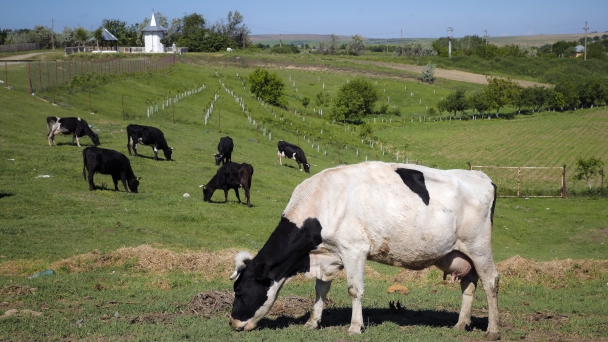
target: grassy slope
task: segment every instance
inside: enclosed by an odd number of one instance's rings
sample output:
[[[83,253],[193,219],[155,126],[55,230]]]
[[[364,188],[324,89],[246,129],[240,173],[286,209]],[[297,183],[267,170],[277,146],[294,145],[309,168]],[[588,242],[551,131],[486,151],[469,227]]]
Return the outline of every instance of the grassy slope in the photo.
[[[276,224],[294,186],[310,175],[298,171],[292,161],[280,167],[276,161],[276,140],[298,141],[292,127],[300,127],[329,150],[328,154],[305,147],[315,173],[337,163],[337,152],[319,129],[350,142],[348,149],[342,146],[342,160],[351,163],[363,160],[364,153],[389,161],[389,156],[361,144],[359,158],[351,151],[357,140],[341,126],[323,125],[310,109],[303,115],[277,111],[277,119],[244,91],[236,74],[246,75],[251,69],[178,65],[166,73],[145,75],[114,81],[91,89],[96,115],[88,114],[88,93],[86,88],[57,96],[64,106],[52,106],[18,89],[0,91],[0,234],[0,270],[9,265],[21,271],[20,276],[3,276],[0,285],[10,306],[45,311],[43,318],[13,317],[0,324],[0,339],[124,339],[209,339],[219,335],[232,340],[298,340],[304,334],[311,340],[344,339],[350,315],[350,305],[344,281],[336,281],[330,294],[338,307],[324,320],[329,327],[311,333],[288,318],[265,321],[268,327],[245,335],[231,332],[222,316],[204,320],[183,314],[194,293],[212,289],[228,291],[231,284],[223,281],[202,282],[196,274],[177,272],[164,275],[137,270],[130,265],[98,269],[82,274],[61,273],[51,281],[24,279],[25,275],[46,267],[54,261],[94,250],[109,252],[121,247],[149,244],[178,251],[233,248],[259,249]],[[377,134],[394,146],[408,144],[408,156],[443,168],[462,167],[471,156],[462,150],[482,150],[473,154],[478,161],[509,163],[563,163],[553,152],[564,146],[540,143],[528,148],[520,143],[520,131],[533,138],[578,122],[580,139],[568,149],[590,150],[602,154],[600,122],[605,122],[606,111],[596,110],[577,113],[538,115],[519,120],[412,124],[376,124]],[[576,199],[565,200],[498,199],[493,242],[497,261],[517,254],[538,260],[593,258],[606,260],[606,200]],[[104,147],[127,153],[124,127],[131,122],[161,127],[174,151],[175,162],[153,162],[150,147],[141,147],[142,158],[130,157],[136,175],[142,177],[139,195],[103,190],[89,192],[82,176],[81,149],[69,145],[70,137],[57,137],[58,147],[48,147],[45,136],[45,116],[83,116],[99,133]],[[391,282],[369,280],[366,284],[365,317],[371,317],[371,327],[362,335],[351,340],[381,340],[407,337],[426,340],[469,338],[481,338],[481,332],[457,332],[447,329],[455,321],[459,303],[456,286],[405,284],[414,291],[407,299],[408,313],[403,317],[387,313],[386,302],[398,298],[383,292]],[[534,285],[507,287],[501,296],[501,311],[509,315],[508,322],[524,326],[528,314],[545,310],[573,317],[556,330],[554,326],[534,324],[535,331],[597,338],[607,332],[597,322],[607,315],[601,305],[584,300],[598,297],[606,278],[556,290]],[[251,209],[236,203],[233,192],[229,194],[229,203],[203,203],[198,185],[208,181],[216,170],[212,156],[220,136],[228,133],[235,141],[233,160],[251,162],[254,168]],[[175,104],[175,125],[169,109],[146,118],[145,100],[206,84],[206,89]],[[316,72],[277,70],[285,80],[296,78],[298,92],[289,84],[290,107],[305,111],[296,105],[299,93],[313,98],[319,90]],[[219,84],[215,71],[226,84],[243,97],[252,115],[272,132],[272,142],[260,132],[257,144],[255,131],[232,97]],[[203,112],[213,91],[221,94],[209,125],[204,125]],[[287,285],[283,293],[311,297],[311,282]],[[336,73],[320,73],[331,93],[349,76]],[[34,295],[14,295],[9,291],[13,285],[37,287]],[[504,336],[511,340],[531,333],[518,326],[509,328]],[[377,81],[396,95],[403,84],[390,79]],[[475,303],[476,316],[483,316],[484,299],[481,290]],[[395,274],[399,269],[372,264],[382,274]],[[121,95],[125,95],[127,120],[121,121]],[[110,176],[96,175],[96,183],[110,185]],[[217,114],[221,111],[221,133],[217,133]],[[144,323],[128,324],[137,317],[145,317]],[[213,201],[222,201],[223,195],[216,192]],[[478,319],[477,329],[484,329],[483,320]],[[565,126],[551,126],[558,121],[566,121]],[[423,96],[432,97],[432,87]],[[82,329],[75,323],[84,318]],[[85,136],[84,145],[92,144]],[[52,178],[35,178],[47,174]],[[581,121],[580,116],[594,120]],[[191,198],[181,197],[187,191]]]

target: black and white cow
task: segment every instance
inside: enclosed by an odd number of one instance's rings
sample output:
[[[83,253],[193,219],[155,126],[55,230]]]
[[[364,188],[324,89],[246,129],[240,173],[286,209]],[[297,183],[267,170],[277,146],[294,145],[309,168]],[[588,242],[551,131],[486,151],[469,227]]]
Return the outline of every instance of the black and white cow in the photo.
[[[220,161],[223,166],[226,162],[231,162],[231,156],[233,149],[234,145],[233,144],[233,140],[228,136],[221,138],[218,144],[218,154],[214,154],[216,165],[220,166]]]
[[[265,244],[254,258],[248,251],[237,254],[235,271],[230,278],[236,280],[234,284],[235,297],[229,323],[236,330],[252,330],[269,311],[286,280],[300,273],[310,278],[316,278],[316,298],[310,318],[306,324],[313,328],[318,327],[331,282],[341,270],[345,270],[349,294],[352,300],[352,315],[349,333],[359,334],[364,325],[361,300],[364,290],[364,270],[367,259],[416,271],[434,265],[459,280],[462,292],[462,308],[455,328],[463,329],[470,324],[472,302],[479,278],[487,296],[489,319],[486,337],[491,340],[499,339],[499,320],[497,299],[499,280],[492,253],[491,236],[496,190],[491,180],[483,172],[462,170],[439,170],[417,165],[376,162],[366,162],[360,164],[341,166],[325,170],[306,180],[296,187],[278,225]]]
[[[158,151],[162,150],[167,161],[172,161],[171,157],[173,148],[169,147],[165,139],[163,132],[157,128],[148,126],[133,124],[127,126],[128,143],[127,145],[130,156],[133,149],[135,155],[138,156],[137,148],[137,144],[147,145],[152,146],[154,153],[154,160],[158,160]]]
[[[121,180],[126,192],[138,193],[139,178],[135,177],[131,167],[129,159],[123,154],[113,150],[105,149],[94,147],[88,147],[83,150],[83,176],[87,181],[87,171],[88,173],[89,190],[95,190],[93,178],[95,173],[107,174],[111,174],[115,187],[115,191],[118,191],[118,180]]]
[[[100,145],[98,134],[94,133],[86,121],[78,117],[59,118],[55,116],[47,116],[47,125],[48,131],[46,136],[50,147],[51,145],[51,141],[57,146],[56,142],[54,140],[55,135],[61,134],[66,135],[71,134],[73,138],[72,141],[72,146],[74,143],[75,138],[78,145],[80,148],[81,146],[78,139],[86,135],[90,137],[95,146]]]
[[[228,190],[233,189],[239,202],[241,202],[238,189],[240,186],[244,189],[248,207],[251,207],[250,200],[250,192],[252,177],[254,170],[250,164],[244,163],[242,164],[229,162],[221,166],[216,173],[208,183],[200,186],[203,190],[203,200],[208,203],[216,189],[223,189],[225,196],[225,202],[227,202]]]
[[[310,163],[309,165],[307,161],[304,153],[302,149],[294,145],[282,140],[278,141],[278,160],[280,165],[282,165],[282,162],[281,158],[290,158],[295,160],[299,168],[302,172],[302,164],[305,172],[309,173]]]

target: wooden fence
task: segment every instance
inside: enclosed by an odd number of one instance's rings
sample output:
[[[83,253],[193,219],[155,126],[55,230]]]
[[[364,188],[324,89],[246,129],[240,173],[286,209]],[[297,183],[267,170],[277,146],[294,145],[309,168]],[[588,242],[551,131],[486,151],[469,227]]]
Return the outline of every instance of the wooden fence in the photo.
[[[22,43],[18,44],[14,44],[0,45],[0,52],[5,52],[22,51],[39,50],[40,48],[40,44],[36,43]]]
[[[497,197],[533,197],[556,198],[566,198],[567,193],[566,180],[566,165],[559,167],[529,167],[515,166],[511,167],[491,166],[473,166],[469,163],[469,171],[474,169],[482,171],[488,175],[497,186]]]

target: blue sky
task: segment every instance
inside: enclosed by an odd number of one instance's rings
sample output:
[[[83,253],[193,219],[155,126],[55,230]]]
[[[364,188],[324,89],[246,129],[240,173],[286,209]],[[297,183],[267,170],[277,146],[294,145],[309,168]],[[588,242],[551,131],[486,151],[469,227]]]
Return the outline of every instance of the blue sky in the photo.
[[[56,32],[61,32],[64,26],[75,27],[81,26],[89,30],[99,27],[103,19],[120,19],[130,25],[141,22],[155,10],[160,12],[171,20],[195,12],[201,14],[211,24],[227,16],[228,12],[238,10],[244,17],[244,21],[253,34],[315,34],[360,35],[371,38],[399,38],[402,30],[404,38],[433,38],[445,36],[447,27],[454,27],[454,37],[469,35],[484,35],[486,29],[489,36],[513,36],[539,34],[582,33],[587,20],[590,32],[596,31],[602,35],[608,31],[608,0],[595,0],[567,1],[563,0],[455,1],[440,0],[406,1],[391,0],[383,1],[358,0],[344,1],[322,1],[318,0],[296,1],[234,1],[230,0],[216,1],[186,0],[176,1],[112,0],[90,1],[61,0],[57,1],[27,0],[3,0],[0,12],[0,28],[32,28],[36,25],[51,27],[51,20],[54,19]]]

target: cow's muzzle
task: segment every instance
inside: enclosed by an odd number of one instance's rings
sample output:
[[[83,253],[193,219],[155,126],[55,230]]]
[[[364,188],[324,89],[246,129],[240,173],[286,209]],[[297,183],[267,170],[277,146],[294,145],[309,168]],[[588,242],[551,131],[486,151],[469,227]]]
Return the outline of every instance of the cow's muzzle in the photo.
[[[256,326],[250,323],[245,321],[245,322],[230,317],[229,321],[229,325],[233,328],[238,331],[250,331],[256,328]]]

